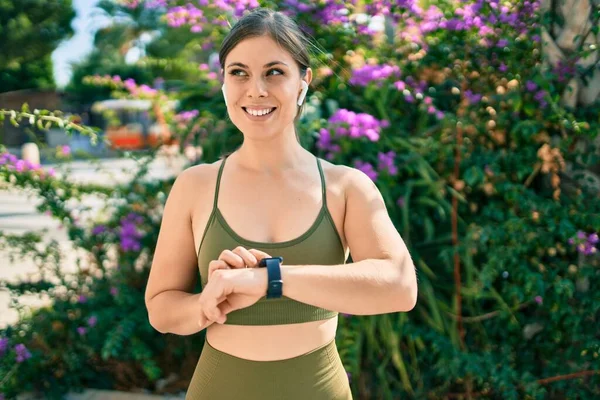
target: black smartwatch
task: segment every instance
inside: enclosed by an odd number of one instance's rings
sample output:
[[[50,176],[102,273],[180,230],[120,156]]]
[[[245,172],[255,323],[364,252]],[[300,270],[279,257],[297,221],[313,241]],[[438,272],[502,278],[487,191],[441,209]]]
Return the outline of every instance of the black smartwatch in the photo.
[[[273,257],[271,258],[264,258],[259,262],[258,267],[267,267],[268,277],[268,281],[267,298],[282,298],[282,290],[283,282],[281,279],[281,274],[280,267],[284,257]]]

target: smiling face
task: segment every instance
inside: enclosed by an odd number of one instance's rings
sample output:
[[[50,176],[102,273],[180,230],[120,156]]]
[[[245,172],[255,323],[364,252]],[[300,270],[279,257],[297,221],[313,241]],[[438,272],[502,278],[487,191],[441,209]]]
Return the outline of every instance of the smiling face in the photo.
[[[234,125],[246,135],[254,138],[269,137],[284,132],[293,127],[298,108],[297,102],[302,90],[300,71],[298,65],[290,53],[280,46],[268,35],[246,39],[240,42],[230,51],[225,60],[224,79],[228,113]],[[312,72],[309,68],[304,79],[308,84],[312,78]],[[267,115],[259,116],[249,115],[249,110],[253,110],[259,114],[270,111]]]

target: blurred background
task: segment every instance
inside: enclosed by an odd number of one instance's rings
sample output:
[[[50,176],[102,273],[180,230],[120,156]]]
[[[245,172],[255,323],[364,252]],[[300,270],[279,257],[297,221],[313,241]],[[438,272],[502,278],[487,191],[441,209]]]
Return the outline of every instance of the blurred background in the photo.
[[[198,163],[212,162],[241,144],[242,135],[228,118],[220,88],[218,47],[232,25],[247,11],[263,5],[291,16],[309,37],[313,79],[296,128],[303,146],[328,161],[358,168],[373,180],[381,192],[393,222],[410,249],[419,277],[419,301],[412,312],[369,316],[340,315],[336,342],[356,399],[600,399],[600,281],[598,233],[600,229],[600,2],[596,0],[346,0],[216,0],[0,0],[0,399],[19,398],[183,398],[199,356],[205,332],[187,336],[160,334],[149,325],[143,297],[165,202],[176,175]]]

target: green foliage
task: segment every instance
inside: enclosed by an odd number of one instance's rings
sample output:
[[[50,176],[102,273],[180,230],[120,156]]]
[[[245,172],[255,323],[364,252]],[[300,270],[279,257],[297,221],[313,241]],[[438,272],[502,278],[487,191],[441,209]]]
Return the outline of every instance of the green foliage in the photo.
[[[32,0],[0,0],[0,41],[2,48],[0,55],[0,72],[1,92],[30,88],[52,88],[54,84],[50,55],[62,40],[69,37],[73,32],[71,22],[75,15],[71,5],[71,0],[58,1]]]

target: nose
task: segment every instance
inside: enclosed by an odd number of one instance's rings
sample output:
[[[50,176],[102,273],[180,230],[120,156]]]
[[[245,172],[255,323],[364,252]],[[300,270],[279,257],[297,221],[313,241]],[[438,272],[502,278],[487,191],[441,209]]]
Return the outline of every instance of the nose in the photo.
[[[263,97],[267,96],[267,92],[266,87],[264,80],[260,77],[259,77],[251,81],[248,90],[248,97]]]

